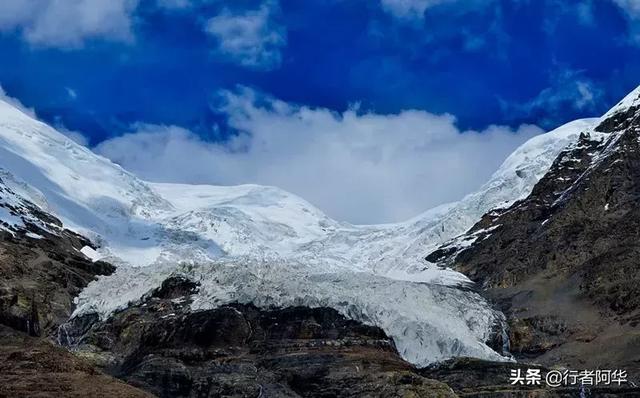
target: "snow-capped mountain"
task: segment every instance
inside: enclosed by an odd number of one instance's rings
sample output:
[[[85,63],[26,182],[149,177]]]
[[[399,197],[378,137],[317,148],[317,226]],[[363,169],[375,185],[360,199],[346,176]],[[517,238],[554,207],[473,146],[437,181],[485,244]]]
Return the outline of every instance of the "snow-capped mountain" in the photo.
[[[422,365],[454,356],[469,356],[499,360],[505,359],[486,344],[504,318],[477,293],[459,287],[470,282],[463,274],[425,262],[422,258],[441,243],[468,230],[485,212],[497,207],[505,207],[528,195],[537,181],[544,175],[559,152],[595,122],[590,119],[573,122],[533,139],[514,152],[480,190],[457,203],[441,206],[406,222],[387,225],[358,226],[334,221],[309,203],[277,188],[252,185],[226,187],[147,183],[12,106],[0,100],[0,166],[5,180],[19,188],[11,191],[62,219],[64,226],[91,238],[99,247],[96,251],[86,247],[82,253],[120,265],[116,273],[93,283],[79,296],[77,314],[96,312],[104,317],[158,287],[169,275],[180,274],[200,282],[202,287],[194,300],[193,309],[205,309],[232,302],[251,303],[260,306],[328,306],[353,319],[382,327],[395,341],[400,353],[409,361]],[[19,214],[0,213],[7,229],[18,221]]]
[[[26,195],[29,191],[31,187],[18,183],[13,180],[11,175],[0,170],[0,231],[4,231],[13,236],[17,234],[23,234],[27,237],[34,239],[41,239],[44,237],[33,231],[40,231],[52,234],[60,234],[62,231],[62,226],[59,221],[51,217],[38,206],[26,199]]]
[[[640,376],[638,334],[640,310],[640,274],[638,266],[640,249],[640,86],[608,112],[562,151],[554,161],[551,167],[526,198],[507,208],[488,213],[466,233],[449,242],[428,256],[433,262],[454,267],[467,275],[485,289],[485,294],[501,304],[511,331],[512,352],[516,357],[544,365],[571,368],[619,367],[627,371],[635,384]]]

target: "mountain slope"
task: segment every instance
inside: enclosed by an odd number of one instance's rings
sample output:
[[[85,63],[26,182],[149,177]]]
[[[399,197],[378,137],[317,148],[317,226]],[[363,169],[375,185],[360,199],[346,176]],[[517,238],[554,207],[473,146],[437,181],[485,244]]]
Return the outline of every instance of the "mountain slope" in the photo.
[[[527,194],[563,146],[576,139],[578,132],[590,124],[589,120],[573,122],[546,135],[532,139],[512,155],[481,190],[458,203],[440,207],[405,223],[373,226],[355,226],[334,221],[305,201],[276,188],[251,185],[232,187],[196,186],[145,183],[103,158],[76,144],[56,131],[5,103],[0,103],[0,168],[23,196],[59,217],[65,225],[89,237],[100,246],[96,251],[84,247],[83,252],[95,259],[102,258],[120,266],[115,274],[92,283],[79,297],[76,315],[95,312],[106,318],[114,311],[139,300],[169,277],[177,274],[199,282],[202,287],[193,300],[192,310],[205,310],[233,302],[250,303],[263,307],[300,305],[333,308],[346,317],[383,328],[394,340],[404,358],[421,365],[456,356],[469,356],[499,360],[506,360],[488,345],[495,347],[496,334],[504,320],[479,294],[466,288],[468,278],[450,269],[433,266],[421,259],[431,247],[467,229],[482,213],[497,206],[505,206]]]
[[[99,372],[87,362],[75,357],[65,349],[56,346],[50,341],[58,336],[58,327],[69,319],[74,307],[73,298],[97,275],[106,275],[114,272],[114,266],[101,262],[93,262],[81,254],[80,250],[90,244],[88,240],[64,228],[59,220],[19,194],[30,191],[29,187],[11,181],[6,173],[0,176],[0,377],[0,396],[70,396],[79,397],[105,395],[127,397],[150,397],[145,393]]]
[[[399,279],[447,283],[466,280],[461,274],[446,273],[424,261],[423,257],[449,239],[465,232],[488,211],[496,208],[507,207],[514,202],[527,196],[535,184],[547,171],[558,154],[570,143],[576,142],[580,133],[594,124],[598,119],[583,119],[568,123],[548,133],[532,138],[512,153],[492,176],[478,191],[468,195],[458,202],[435,208],[405,222],[396,224],[367,226],[353,226],[347,229],[338,230],[323,241],[313,243],[329,251],[333,257],[348,260],[355,270],[361,267],[379,274]],[[306,256],[305,261],[313,261]]]
[[[487,293],[500,303],[508,317],[511,328],[512,352],[545,364],[559,364],[576,368],[624,368],[639,378],[640,338],[640,272],[637,261],[640,249],[640,86],[601,118],[595,126],[582,134],[579,141],[560,154],[549,171],[534,188],[530,196],[507,209],[487,214],[466,236],[446,245],[430,255],[429,259],[453,266],[487,288]],[[458,243],[473,239],[473,244],[462,247]]]

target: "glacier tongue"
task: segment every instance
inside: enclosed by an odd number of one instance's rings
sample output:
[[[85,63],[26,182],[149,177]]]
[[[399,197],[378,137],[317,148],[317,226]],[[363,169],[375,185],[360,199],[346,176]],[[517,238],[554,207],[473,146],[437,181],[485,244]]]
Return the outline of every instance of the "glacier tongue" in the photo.
[[[466,231],[485,213],[495,207],[507,206],[528,194],[564,146],[576,140],[580,132],[593,124],[594,120],[576,121],[529,141],[512,154],[482,189],[456,203],[440,206],[404,223],[362,226],[335,221],[307,202],[278,188],[253,185],[229,187],[147,183],[0,100],[0,167],[10,179],[16,192],[60,218],[67,227],[87,236],[101,247],[91,257],[101,258],[120,266],[115,274],[92,283],[78,297],[76,315],[95,311],[103,317],[138,300],[172,274],[182,274],[201,283],[201,289],[194,299],[193,310],[208,308],[235,301],[263,306],[331,306],[351,318],[382,327],[395,341],[401,354],[411,362],[422,365],[454,356],[470,356],[488,359],[505,359],[485,345],[493,328],[504,319],[477,293],[459,287],[470,283],[465,276],[452,270],[437,267],[423,260],[424,256],[443,242]]]
[[[291,261],[274,261],[240,257],[211,261],[194,266],[165,263],[153,267],[121,268],[112,276],[90,285],[79,298],[77,313],[97,313],[104,317],[116,307],[123,307],[148,292],[150,286],[157,286],[170,275],[180,275],[201,283],[192,305],[193,310],[208,309],[233,302],[252,303],[262,308],[291,306],[332,307],[349,318],[380,327],[393,338],[400,354],[410,362],[422,366],[452,357],[465,356],[496,360],[507,360],[485,344],[495,327],[504,321],[502,314],[492,310],[479,294],[458,287],[395,280],[367,273],[344,270],[340,272],[310,272],[307,265]]]

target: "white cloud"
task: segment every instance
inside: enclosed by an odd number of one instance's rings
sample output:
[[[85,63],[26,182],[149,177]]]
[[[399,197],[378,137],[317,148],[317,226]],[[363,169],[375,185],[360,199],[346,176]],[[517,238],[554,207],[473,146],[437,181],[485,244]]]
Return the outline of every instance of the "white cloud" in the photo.
[[[76,100],[78,97],[77,91],[69,87],[65,87],[65,90],[70,100]]]
[[[382,7],[388,12],[397,17],[411,19],[422,18],[426,9],[443,3],[450,2],[456,0],[381,0]]]
[[[9,104],[18,109],[24,113],[32,117],[33,118],[37,118],[34,109],[26,106],[20,101],[18,99],[8,96],[4,89],[0,85],[0,101],[3,101]]]
[[[286,44],[286,32],[284,28],[276,24],[272,19],[273,15],[277,10],[277,3],[268,0],[258,9],[235,13],[227,10],[208,20],[205,29],[216,41],[218,53],[227,57],[238,64],[257,69],[269,69],[279,66],[281,59],[280,49]]]
[[[620,8],[626,16],[628,24],[628,37],[629,43],[633,45],[640,46],[640,24],[638,23],[640,20],[640,1],[636,0],[613,0]]]
[[[0,30],[7,31],[18,30],[29,43],[41,46],[64,47],[80,47],[87,39],[101,38],[119,41],[127,41],[132,39],[132,15],[138,4],[138,0],[1,0],[0,5]]]
[[[587,0],[589,1],[584,1],[579,3],[575,6],[575,10],[579,20],[583,25],[590,26],[594,25],[595,21],[594,10],[594,5],[592,0]]]
[[[620,8],[632,18],[640,18],[640,1],[636,0],[613,0]]]
[[[8,95],[0,85],[0,101],[6,102],[33,118],[39,120],[34,109],[26,106],[19,100],[15,98]],[[54,123],[57,130],[68,137],[72,140],[79,144],[84,146],[88,146],[88,140],[85,136],[78,132],[72,131],[65,128],[62,124],[58,123]]]
[[[456,12],[464,12],[473,11],[485,6],[490,3],[496,0],[380,0],[381,8],[400,20],[411,21],[421,20],[428,9],[444,4],[451,3],[456,3]]]
[[[178,9],[185,9],[190,7],[194,4],[189,0],[157,0],[157,5],[163,8],[171,10]]]
[[[596,111],[603,97],[604,92],[596,83],[584,76],[582,72],[568,69],[561,69],[554,72],[551,76],[549,87],[542,90],[534,97],[522,103],[501,102],[503,112],[514,118],[539,114],[549,115],[544,119],[537,123],[546,127],[553,127],[558,123],[558,119],[563,119],[562,113],[569,107],[576,111]]]
[[[56,126],[56,129],[63,134],[73,141],[80,145],[88,147],[89,143],[89,142],[88,138],[81,133],[76,131],[69,130],[65,128],[62,126]]]
[[[261,96],[247,89],[225,93],[226,104],[221,110],[228,115],[230,125],[242,133],[225,143],[206,142],[187,130],[172,126],[139,125],[136,132],[103,142],[96,150],[146,179],[157,181],[224,184],[254,183],[277,186],[302,196],[336,218],[358,223],[371,223],[403,220],[441,203],[457,200],[483,183],[515,147],[542,130],[533,126],[522,126],[514,132],[507,127],[491,126],[482,132],[470,131],[461,132],[455,125],[455,118],[450,115],[435,115],[424,111],[412,110],[386,115],[370,113],[360,114],[352,109],[340,114],[326,110],[293,105]]]

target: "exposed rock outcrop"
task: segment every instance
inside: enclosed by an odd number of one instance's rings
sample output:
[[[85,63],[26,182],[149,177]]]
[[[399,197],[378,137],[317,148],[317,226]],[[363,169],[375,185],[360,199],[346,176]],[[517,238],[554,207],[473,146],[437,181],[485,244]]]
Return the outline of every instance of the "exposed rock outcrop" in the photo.
[[[106,396],[129,397],[147,397],[151,395],[114,378],[101,373],[86,361],[77,358],[64,348],[54,346],[59,326],[69,318],[73,309],[73,299],[95,276],[112,273],[114,268],[107,263],[93,262],[82,255],[79,250],[90,242],[84,238],[63,228],[58,220],[29,203],[22,203],[20,209],[1,200],[6,197],[0,194],[0,207],[22,220],[20,227],[4,225],[0,232],[0,397],[91,397]],[[43,225],[60,226],[54,233]],[[6,187],[0,193],[7,194]]]
[[[446,384],[423,377],[397,354],[392,340],[380,329],[345,319],[337,311],[327,308],[292,307],[283,309],[261,310],[251,305],[234,304],[207,311],[190,312],[189,293],[198,287],[190,281],[172,277],[143,302],[111,316],[107,321],[94,323],[96,319],[77,319],[67,328],[79,355],[89,358],[109,373],[161,397],[258,397],[406,397],[455,397],[453,391]],[[82,337],[74,342],[73,336]]]
[[[631,381],[640,379],[640,266],[640,123],[638,106],[632,106],[610,112],[595,129],[582,135],[578,144],[569,148],[556,159],[550,170],[536,186],[530,196],[508,208],[489,213],[465,236],[458,238],[457,242],[468,240],[474,242],[457,251],[455,241],[429,255],[428,259],[453,266],[479,283],[507,315],[510,325],[511,350],[518,358],[538,362],[548,366],[564,366],[576,369],[627,369]]]

